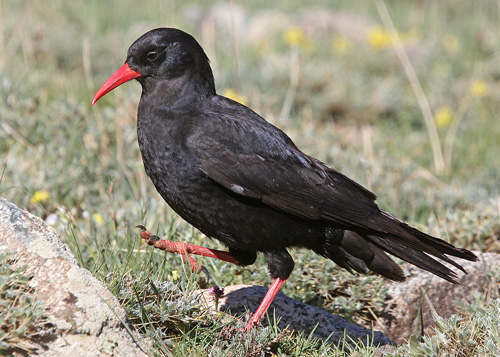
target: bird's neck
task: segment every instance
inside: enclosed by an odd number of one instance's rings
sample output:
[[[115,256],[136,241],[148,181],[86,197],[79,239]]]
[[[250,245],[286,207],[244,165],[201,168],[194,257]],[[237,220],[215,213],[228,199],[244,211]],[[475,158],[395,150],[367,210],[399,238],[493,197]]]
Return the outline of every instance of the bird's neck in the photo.
[[[215,94],[215,88],[213,83],[213,79],[208,81],[204,78],[198,75],[193,75],[186,73],[185,75],[172,79],[156,80],[153,78],[146,79],[142,84],[143,91],[142,92],[141,103],[146,103],[149,105],[160,105],[173,108],[183,108],[188,107],[196,108],[204,102],[211,99]]]

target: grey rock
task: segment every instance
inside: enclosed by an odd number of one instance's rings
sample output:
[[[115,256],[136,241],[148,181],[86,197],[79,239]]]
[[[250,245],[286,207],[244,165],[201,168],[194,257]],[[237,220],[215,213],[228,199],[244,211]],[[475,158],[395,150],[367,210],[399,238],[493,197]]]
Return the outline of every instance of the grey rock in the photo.
[[[337,343],[347,335],[355,341],[359,340],[365,343],[373,341],[374,345],[394,344],[383,333],[369,329],[365,329],[348,322],[340,316],[334,315],[322,309],[308,305],[288,297],[280,291],[268,310],[268,315],[271,321],[275,318],[279,323],[280,328],[288,327],[289,330],[302,331],[306,336],[313,332],[313,336],[324,340],[328,339],[333,343]],[[244,315],[249,311],[254,312],[257,308],[268,289],[262,286],[235,285],[224,287],[224,295],[218,300],[218,310],[228,312],[236,316]],[[208,290],[203,290],[203,300],[209,307],[215,311],[216,307],[215,299]],[[267,325],[267,319],[263,319],[263,326]]]
[[[36,300],[41,300],[47,322],[45,326],[47,330],[40,333],[40,338],[28,342],[34,354],[50,356],[139,356],[146,355],[147,344],[139,337],[134,328],[127,320],[125,312],[111,292],[88,271],[80,266],[68,247],[61,240],[56,231],[41,220],[0,197],[0,254],[9,254],[13,268],[27,266],[25,273],[30,279],[29,284]]]
[[[401,283],[388,282],[388,298],[383,309],[377,313],[379,318],[374,328],[384,332],[388,337],[399,344],[404,342],[423,325],[425,334],[432,334],[434,326],[433,319],[433,313],[445,318],[449,317],[457,312],[455,301],[470,302],[472,291],[487,292],[492,288],[487,272],[500,267],[500,255],[495,253],[488,253],[482,254],[475,252],[480,258],[480,262],[459,261],[461,265],[467,270],[468,274],[460,272],[458,280],[460,284],[452,284],[429,273],[413,266],[405,265],[408,276],[406,281]],[[418,314],[421,305],[422,317]],[[491,290],[494,295],[497,291]]]

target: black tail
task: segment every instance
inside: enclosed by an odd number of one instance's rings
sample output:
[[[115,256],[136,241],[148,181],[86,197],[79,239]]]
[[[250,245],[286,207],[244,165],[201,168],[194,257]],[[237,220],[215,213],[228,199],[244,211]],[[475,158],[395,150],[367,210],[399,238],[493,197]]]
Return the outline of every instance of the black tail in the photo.
[[[432,273],[444,279],[453,283],[458,283],[455,279],[458,276],[455,272],[425,253],[405,246],[392,240],[373,236],[367,237],[384,250],[395,256]],[[457,263],[445,256],[445,261],[450,262],[459,269],[466,273],[465,269]],[[476,261],[477,257],[472,252],[468,252],[466,260]],[[475,258],[470,257],[471,253]]]
[[[337,238],[332,241],[327,240],[323,254],[334,261],[339,265],[350,271],[355,270],[362,273],[367,273],[369,269],[391,280],[401,281],[405,279],[403,271],[385,252],[389,253],[414,265],[430,272],[452,283],[456,283],[457,274],[452,270],[432,257],[433,256],[456,267],[466,273],[463,267],[447,256],[452,256],[471,261],[478,261],[477,256],[469,250],[458,248],[440,239],[431,236],[411,227],[391,214],[381,211],[380,215],[370,221],[370,225],[375,228],[367,232],[359,233],[351,231],[344,231],[341,239]]]
[[[368,239],[385,251],[406,261],[432,273],[450,282],[456,283],[457,274],[455,272],[430,256],[433,256],[450,264],[466,273],[465,269],[459,264],[452,260],[447,256],[452,256],[471,261],[475,261],[479,260],[475,254],[467,249],[457,248],[450,244],[440,239],[433,237],[414,228],[408,225],[396,217],[382,210],[381,218],[385,232],[381,236],[380,231],[376,233],[367,235]]]

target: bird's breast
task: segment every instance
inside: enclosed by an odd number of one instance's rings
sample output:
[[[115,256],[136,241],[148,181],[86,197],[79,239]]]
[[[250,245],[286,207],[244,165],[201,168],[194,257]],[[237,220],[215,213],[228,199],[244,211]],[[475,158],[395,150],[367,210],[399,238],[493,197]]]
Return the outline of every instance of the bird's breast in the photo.
[[[210,201],[216,200],[218,196],[216,185],[202,172],[197,159],[189,149],[185,142],[186,135],[182,127],[175,127],[175,121],[161,120],[154,121],[138,120],[138,139],[144,166],[147,173],[157,190],[171,208],[187,221],[208,235],[216,235],[211,226],[220,225],[210,208]]]

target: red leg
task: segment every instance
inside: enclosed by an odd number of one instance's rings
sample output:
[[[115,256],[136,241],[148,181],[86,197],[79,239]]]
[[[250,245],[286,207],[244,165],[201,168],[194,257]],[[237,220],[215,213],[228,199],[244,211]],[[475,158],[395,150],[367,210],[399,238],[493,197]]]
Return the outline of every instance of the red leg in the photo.
[[[145,239],[149,245],[154,245],[155,248],[179,254],[182,256],[184,261],[187,258],[194,272],[198,272],[202,269],[200,265],[195,262],[193,258],[189,257],[189,254],[199,255],[213,258],[239,265],[241,264],[228,252],[202,247],[187,243],[170,241],[171,240],[160,239],[156,236],[152,234],[143,226],[140,225],[135,228],[141,229],[140,235],[142,239]]]
[[[200,273],[202,270],[207,276],[207,283],[209,278],[209,276],[208,271],[202,265],[197,262],[190,256],[186,254],[179,254],[183,263],[187,263],[190,266],[193,273]]]
[[[191,267],[193,272],[198,272],[204,269],[201,265],[194,260],[189,254],[199,255],[213,258],[239,265],[241,264],[228,252],[202,247],[187,243],[170,241],[171,240],[160,239],[156,236],[150,233],[144,226],[138,225],[136,228],[142,229],[140,235],[142,239],[145,239],[149,245],[153,245],[156,248],[181,255],[184,262],[187,260]],[[258,308],[250,320],[245,327],[245,332],[257,326],[265,314],[277,294],[287,279],[276,278],[273,282]]]
[[[257,326],[262,318],[265,314],[275,297],[280,290],[284,283],[285,283],[286,279],[276,278],[272,284],[267,292],[258,308],[250,320],[245,327],[245,332]]]

